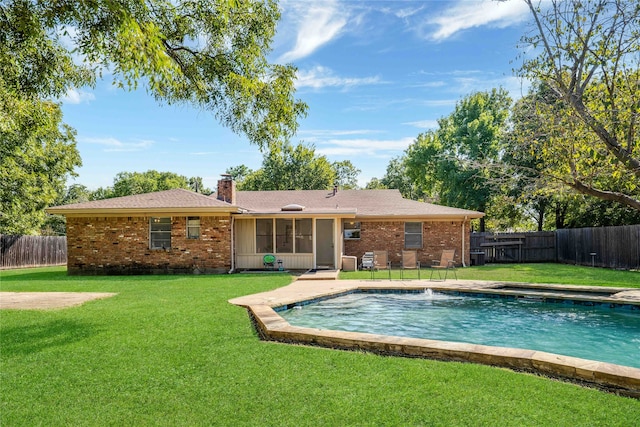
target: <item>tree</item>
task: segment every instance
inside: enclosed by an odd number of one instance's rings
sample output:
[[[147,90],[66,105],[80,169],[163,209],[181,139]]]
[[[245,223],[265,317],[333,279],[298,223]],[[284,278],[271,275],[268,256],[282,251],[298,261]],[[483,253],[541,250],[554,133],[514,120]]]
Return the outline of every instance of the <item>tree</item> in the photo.
[[[189,187],[192,191],[203,194],[208,195],[212,194],[213,192],[212,190],[204,186],[202,177],[191,177],[188,181]]]
[[[306,105],[294,98],[295,66],[271,64],[266,60],[280,15],[276,0],[244,0],[181,2],[176,3],[157,0],[126,0],[118,2],[52,2],[21,0],[9,0],[0,5],[0,39],[7,48],[0,51],[3,75],[10,68],[4,83],[18,92],[36,94],[41,97],[61,95],[71,88],[93,83],[107,66],[118,86],[134,89],[143,81],[148,91],[159,101],[169,103],[188,103],[212,112],[222,124],[247,137],[249,141],[261,147],[284,140],[295,133],[298,118],[306,113]],[[74,65],[71,51],[85,60],[83,66]],[[73,42],[70,49],[62,45],[60,32]],[[49,63],[50,55],[56,60]]]
[[[189,179],[184,176],[169,172],[159,172],[154,170],[150,170],[145,172],[119,172],[114,179],[113,190],[112,197],[118,197],[155,192],[179,188],[190,189]]]
[[[62,205],[86,202],[92,200],[92,193],[86,186],[79,184],[72,184],[66,188],[66,190],[59,194],[58,198],[52,203],[56,205]],[[44,222],[40,231],[40,235],[65,235],[66,231],[66,217],[63,215],[57,215],[47,214]]]
[[[239,185],[241,185],[245,178],[253,172],[253,171],[245,165],[238,165],[240,166],[231,167],[226,169],[225,173],[230,175],[235,182]]]
[[[534,22],[534,32],[521,37],[525,50],[534,52],[538,55],[524,61],[519,75],[546,84],[555,97],[551,105],[546,98],[536,113],[541,116],[547,144],[541,147],[546,158],[555,160],[552,165],[543,172],[580,192],[605,200],[616,201],[640,211],[640,138],[637,131],[640,114],[640,44],[639,39],[640,3],[623,0],[567,1],[554,0],[547,2],[525,0],[531,11]]]
[[[90,193],[89,200],[97,200],[141,194],[180,188],[196,191],[196,183],[200,192],[204,194],[212,194],[209,189],[202,187],[202,177],[193,177],[189,178],[172,172],[161,172],[154,170],[149,170],[145,172],[120,172],[114,178],[114,182],[112,187],[100,187]]]
[[[336,173],[331,164],[326,157],[316,155],[314,147],[299,144],[294,147],[289,143],[285,143],[278,147],[273,147],[263,155],[262,167],[246,176],[244,180],[237,186],[241,190],[301,190],[324,189],[332,188],[336,180]]]
[[[423,194],[417,188],[412,181],[407,171],[406,160],[406,155],[402,155],[404,156],[392,158],[386,168],[386,172],[381,181],[385,188],[394,189],[398,189],[405,198],[416,200],[422,199]]]
[[[0,82],[0,183],[0,234],[36,234],[45,218],[44,209],[57,199],[59,193],[63,190],[66,179],[81,162],[75,143],[75,132],[61,123],[62,115],[59,105],[34,98],[17,98],[3,88]],[[6,115],[9,110],[11,115]]]
[[[344,189],[356,189],[358,186],[357,180],[359,173],[360,175],[361,170],[357,168],[348,160],[344,160],[342,161],[337,161],[332,163],[331,166],[335,172],[336,176],[336,180],[335,184]]]
[[[493,90],[489,92],[477,92],[467,96],[457,103],[453,113],[438,120],[439,129],[419,135],[416,141],[406,151],[406,165],[408,174],[424,193],[447,205],[486,212],[493,195],[500,193],[500,188],[491,183],[493,164],[499,162],[502,149],[502,140],[511,101],[505,89]],[[484,231],[484,221],[480,220],[480,231]]]
[[[365,189],[386,189],[387,187],[383,184],[381,180],[375,177],[374,177],[366,184]]]
[[[73,88],[91,85],[108,69],[116,85],[132,89],[143,83],[150,94],[163,103],[187,103],[213,113],[220,122],[262,148],[278,144],[296,133],[298,118],[306,114],[306,105],[294,98],[295,67],[288,65],[270,64],[267,60],[279,15],[276,0],[246,0],[170,2],[157,0],[50,2],[35,0],[7,0],[0,3],[0,125],[2,152],[3,205],[0,226],[4,232],[34,232],[44,217],[43,209],[56,198],[54,187],[60,192],[62,179],[80,165],[80,159],[74,144],[74,131],[63,123],[59,107],[50,101],[63,95]]]

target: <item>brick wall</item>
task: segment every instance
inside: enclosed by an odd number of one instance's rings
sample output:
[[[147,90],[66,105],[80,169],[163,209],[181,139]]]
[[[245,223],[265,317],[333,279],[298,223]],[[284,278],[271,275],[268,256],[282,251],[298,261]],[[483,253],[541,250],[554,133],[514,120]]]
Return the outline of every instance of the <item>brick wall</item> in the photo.
[[[394,265],[401,265],[401,254],[404,249],[404,221],[385,221],[381,222],[363,221],[361,225],[361,236],[359,240],[345,240],[344,245],[345,255],[356,256],[359,260],[366,251],[382,250],[388,251],[389,259]],[[443,249],[456,249],[455,258],[456,265],[462,265],[461,251],[462,240],[461,222],[443,221],[434,221],[432,222],[423,222],[423,245],[421,249],[417,249],[418,257],[422,265],[431,265],[433,260],[440,260]],[[468,224],[465,228],[465,264],[470,265],[469,243],[470,233],[470,227]]]
[[[173,216],[172,220],[171,237],[171,250],[149,250],[149,217],[67,217],[68,274],[129,274],[227,272],[231,267],[231,230],[230,217],[201,216],[200,239],[186,239],[186,216]]]
[[[217,188],[217,199],[231,204],[236,204],[236,184],[234,180],[228,179],[222,179],[218,181]]]

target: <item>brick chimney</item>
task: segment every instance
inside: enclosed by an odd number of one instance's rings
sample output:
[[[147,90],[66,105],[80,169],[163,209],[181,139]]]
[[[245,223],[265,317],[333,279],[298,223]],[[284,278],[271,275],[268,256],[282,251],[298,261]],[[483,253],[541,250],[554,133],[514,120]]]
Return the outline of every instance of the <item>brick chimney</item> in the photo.
[[[236,201],[236,184],[231,175],[227,174],[221,174],[222,178],[218,181],[217,192],[217,199],[234,205]]]

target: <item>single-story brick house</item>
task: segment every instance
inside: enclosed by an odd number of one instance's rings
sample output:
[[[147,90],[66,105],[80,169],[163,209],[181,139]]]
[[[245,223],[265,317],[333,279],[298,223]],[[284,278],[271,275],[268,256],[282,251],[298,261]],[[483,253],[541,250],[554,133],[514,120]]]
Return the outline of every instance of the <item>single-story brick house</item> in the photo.
[[[484,213],[404,199],[398,190],[236,191],[235,182],[225,177],[218,182],[217,194],[210,196],[180,189],[47,208],[48,213],[65,215],[67,220],[68,274],[114,274],[220,272],[262,268],[264,255],[273,253],[286,269],[341,268],[343,256],[355,256],[359,260],[366,251],[387,250],[392,264],[400,264],[402,249],[416,250],[420,261],[426,265],[439,258],[443,249],[456,249],[455,260],[458,265],[470,264],[469,241],[471,219],[483,217]]]

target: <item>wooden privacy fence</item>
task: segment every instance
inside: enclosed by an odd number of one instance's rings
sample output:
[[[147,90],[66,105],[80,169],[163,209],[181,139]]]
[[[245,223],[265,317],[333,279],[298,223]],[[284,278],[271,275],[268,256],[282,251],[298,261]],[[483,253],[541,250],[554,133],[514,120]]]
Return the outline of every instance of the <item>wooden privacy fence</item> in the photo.
[[[587,265],[619,269],[640,269],[640,225],[623,226],[573,229],[556,230],[557,262]]]
[[[470,243],[471,252],[479,252],[483,253],[487,262],[556,262],[556,255],[555,232],[549,232],[505,233],[495,233],[485,232],[483,233],[472,233]]]
[[[65,236],[30,236],[0,235],[0,268],[12,268],[55,265],[64,265],[67,261],[67,245]]]
[[[640,225],[570,229],[562,229],[551,232],[505,233],[472,233],[470,243],[471,254],[482,254],[487,262],[554,262],[620,269],[640,269]]]

